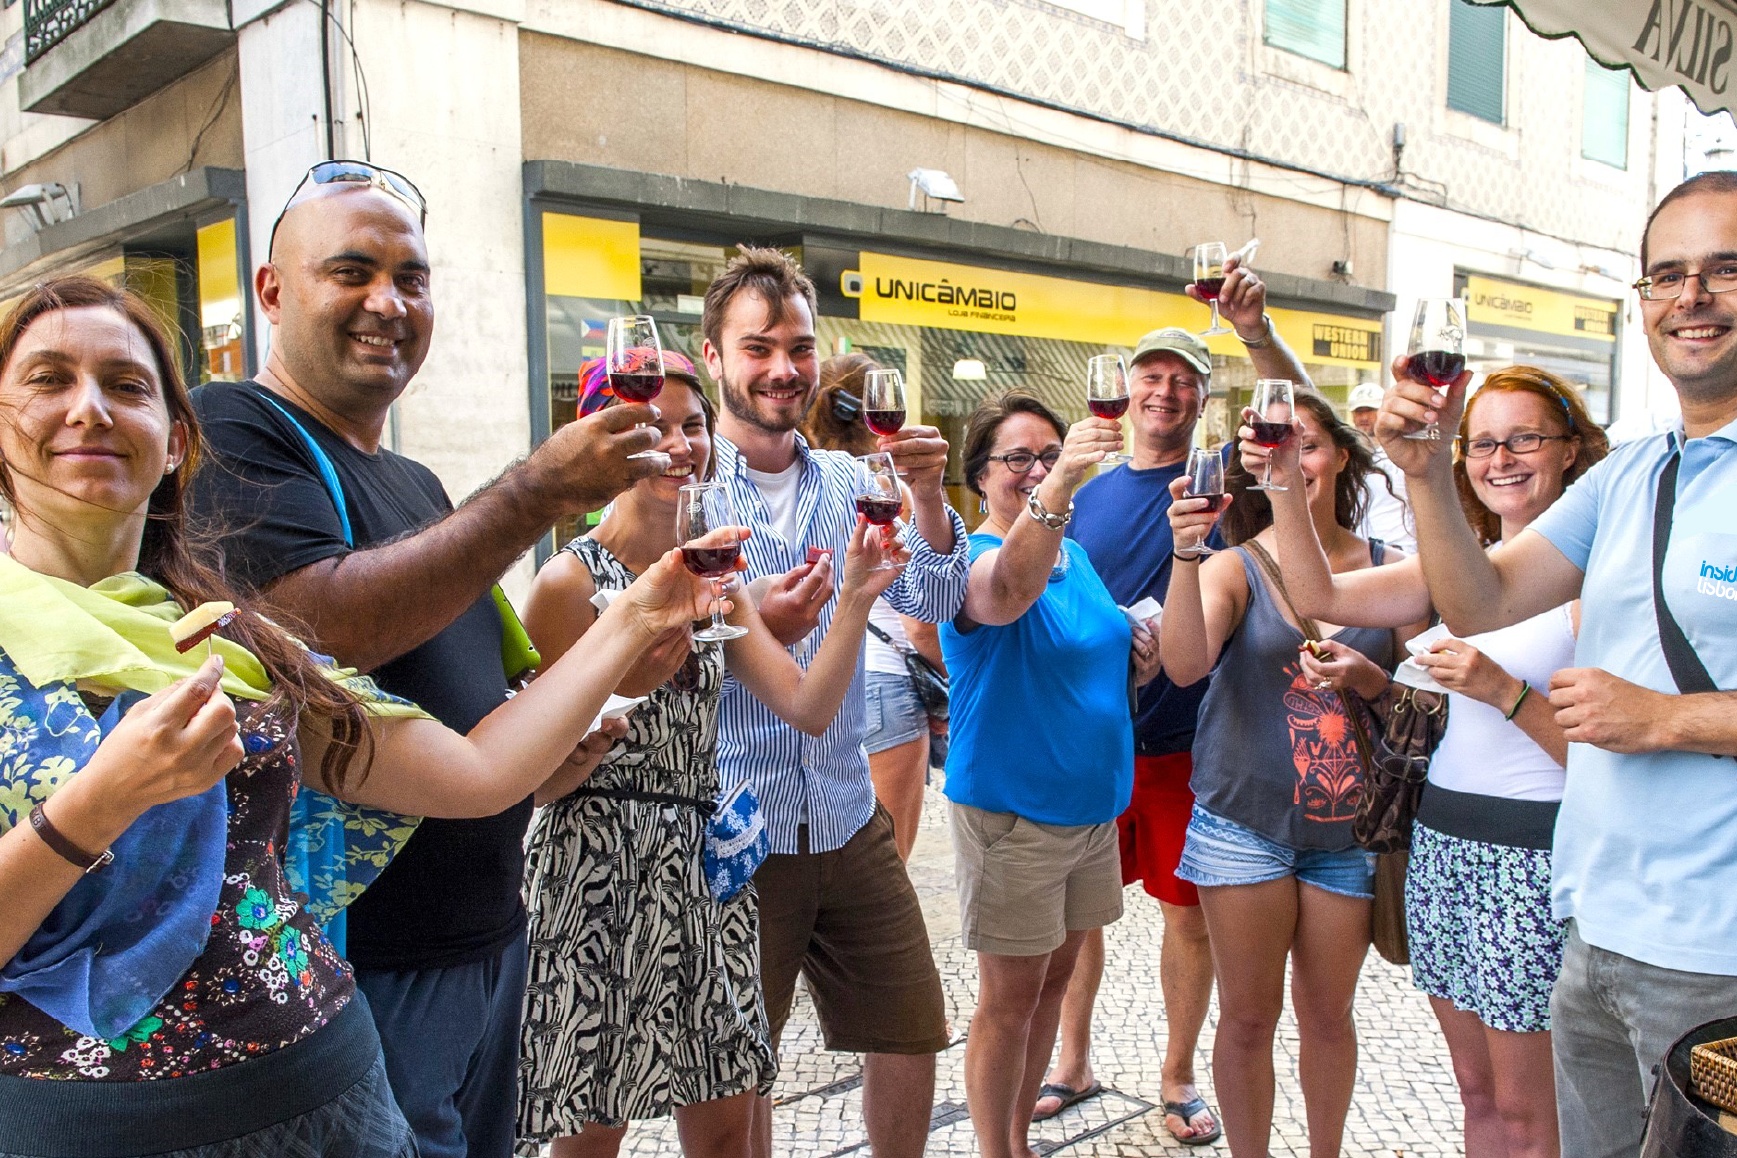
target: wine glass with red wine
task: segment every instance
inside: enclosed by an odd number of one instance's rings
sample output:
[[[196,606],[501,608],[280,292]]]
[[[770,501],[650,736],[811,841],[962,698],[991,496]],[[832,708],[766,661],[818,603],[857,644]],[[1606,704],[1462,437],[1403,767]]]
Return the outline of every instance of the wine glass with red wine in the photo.
[[[1294,419],[1295,413],[1294,385],[1289,379],[1260,379],[1256,383],[1251,406],[1256,415],[1249,423],[1256,443],[1272,451],[1287,444],[1295,435]],[[1254,491],[1284,492],[1290,488],[1274,484],[1271,479],[1271,457],[1269,454],[1262,482],[1248,488]]]
[[[1413,323],[1406,370],[1413,380],[1443,391],[1465,370],[1464,344],[1466,308],[1464,298],[1426,298],[1419,301]],[[1431,423],[1417,431],[1406,434],[1406,438],[1432,441],[1441,439],[1439,424]]]
[[[1218,306],[1218,298],[1223,288],[1226,276],[1224,268],[1227,258],[1227,247],[1222,241],[1196,244],[1193,252],[1194,284],[1202,296],[1206,298],[1211,310],[1211,326],[1201,333],[1202,337],[1232,333],[1231,328],[1224,326],[1221,321]]]
[[[687,570],[713,582],[712,624],[692,637],[697,641],[708,642],[730,640],[746,635],[747,629],[724,623],[721,607],[722,582],[733,575],[741,552],[740,523],[726,484],[722,482],[701,482],[680,487],[677,510],[677,538]]]
[[[902,373],[896,369],[876,369],[865,372],[862,402],[864,423],[877,435],[890,436],[902,429],[906,419],[906,393]]]
[[[1109,354],[1090,357],[1087,366],[1087,406],[1093,417],[1118,422],[1129,409],[1130,399],[1126,367],[1120,355]],[[1103,463],[1124,463],[1130,461],[1129,455],[1113,452],[1105,455]]]
[[[1223,459],[1218,450],[1196,447],[1190,449],[1186,467],[1189,479],[1187,498],[1204,498],[1212,500],[1213,509],[1217,510],[1226,494],[1225,474]],[[1188,556],[1205,556],[1216,552],[1205,543],[1210,530],[1201,535],[1199,541],[1193,544],[1175,548],[1176,554]]]
[[[635,403],[648,403],[658,396],[664,385],[662,349],[654,318],[646,315],[610,318],[607,331],[606,368],[612,394],[625,401]],[[668,462],[668,456],[659,451],[651,450],[633,454],[630,458],[661,458]]]
[[[885,452],[874,452],[857,458],[862,467],[858,482],[858,492],[855,498],[856,510],[871,524],[881,529],[884,545],[888,536],[896,534],[895,525],[903,505],[903,493],[892,456]],[[888,558],[877,569],[887,569],[896,565]]]

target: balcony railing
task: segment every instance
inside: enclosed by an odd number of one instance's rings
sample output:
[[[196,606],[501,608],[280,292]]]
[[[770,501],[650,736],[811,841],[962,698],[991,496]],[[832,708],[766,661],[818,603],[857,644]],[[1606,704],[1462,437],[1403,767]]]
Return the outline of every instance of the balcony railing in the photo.
[[[28,66],[103,9],[109,6],[114,0],[25,0],[25,61]]]

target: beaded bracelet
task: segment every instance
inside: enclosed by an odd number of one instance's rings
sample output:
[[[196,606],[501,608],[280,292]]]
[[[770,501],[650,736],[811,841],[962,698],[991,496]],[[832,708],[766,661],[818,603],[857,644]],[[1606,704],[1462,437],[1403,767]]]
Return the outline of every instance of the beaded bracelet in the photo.
[[[1513,705],[1503,718],[1507,721],[1512,721],[1532,690],[1530,683],[1523,680],[1521,690]]]

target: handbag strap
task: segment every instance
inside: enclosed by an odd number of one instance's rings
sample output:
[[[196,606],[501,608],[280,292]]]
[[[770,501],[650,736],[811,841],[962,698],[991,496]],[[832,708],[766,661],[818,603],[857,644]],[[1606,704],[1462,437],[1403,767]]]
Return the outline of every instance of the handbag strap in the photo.
[[[1313,642],[1320,642],[1321,636],[1317,624],[1311,619],[1300,614],[1288,594],[1284,581],[1276,563],[1268,552],[1257,542],[1250,540],[1243,544],[1256,560],[1288,610],[1305,638]]]
[[[1319,642],[1320,637],[1318,626],[1313,620],[1300,614],[1291,600],[1276,562],[1260,544],[1251,539],[1243,544],[1255,559],[1297,623],[1299,629],[1307,640]],[[1374,768],[1374,751],[1372,741],[1366,730],[1363,712],[1358,704],[1354,704],[1346,692],[1337,692],[1345,708],[1345,716],[1365,774]]]
[[[901,651],[905,650],[894,641],[890,635],[877,625],[872,622],[867,622],[865,626],[868,632],[877,637],[881,642]]]
[[[1666,603],[1663,585],[1663,570],[1672,529],[1677,481],[1681,457],[1680,451],[1674,451],[1660,475],[1654,514],[1652,542],[1652,568],[1653,602],[1660,641],[1667,663],[1680,692],[1687,694],[1719,691]]]

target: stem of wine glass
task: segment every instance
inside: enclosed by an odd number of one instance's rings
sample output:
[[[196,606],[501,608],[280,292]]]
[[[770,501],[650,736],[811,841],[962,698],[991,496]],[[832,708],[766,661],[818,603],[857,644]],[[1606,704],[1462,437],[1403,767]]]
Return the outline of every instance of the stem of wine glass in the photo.
[[[1211,313],[1211,322],[1210,329],[1216,331],[1222,329],[1222,325],[1219,312],[1219,304],[1218,299],[1215,295],[1209,302]]]
[[[714,630],[722,630],[725,626],[723,618],[722,607],[724,580],[714,580],[712,584],[713,596],[711,607],[711,622]]]

